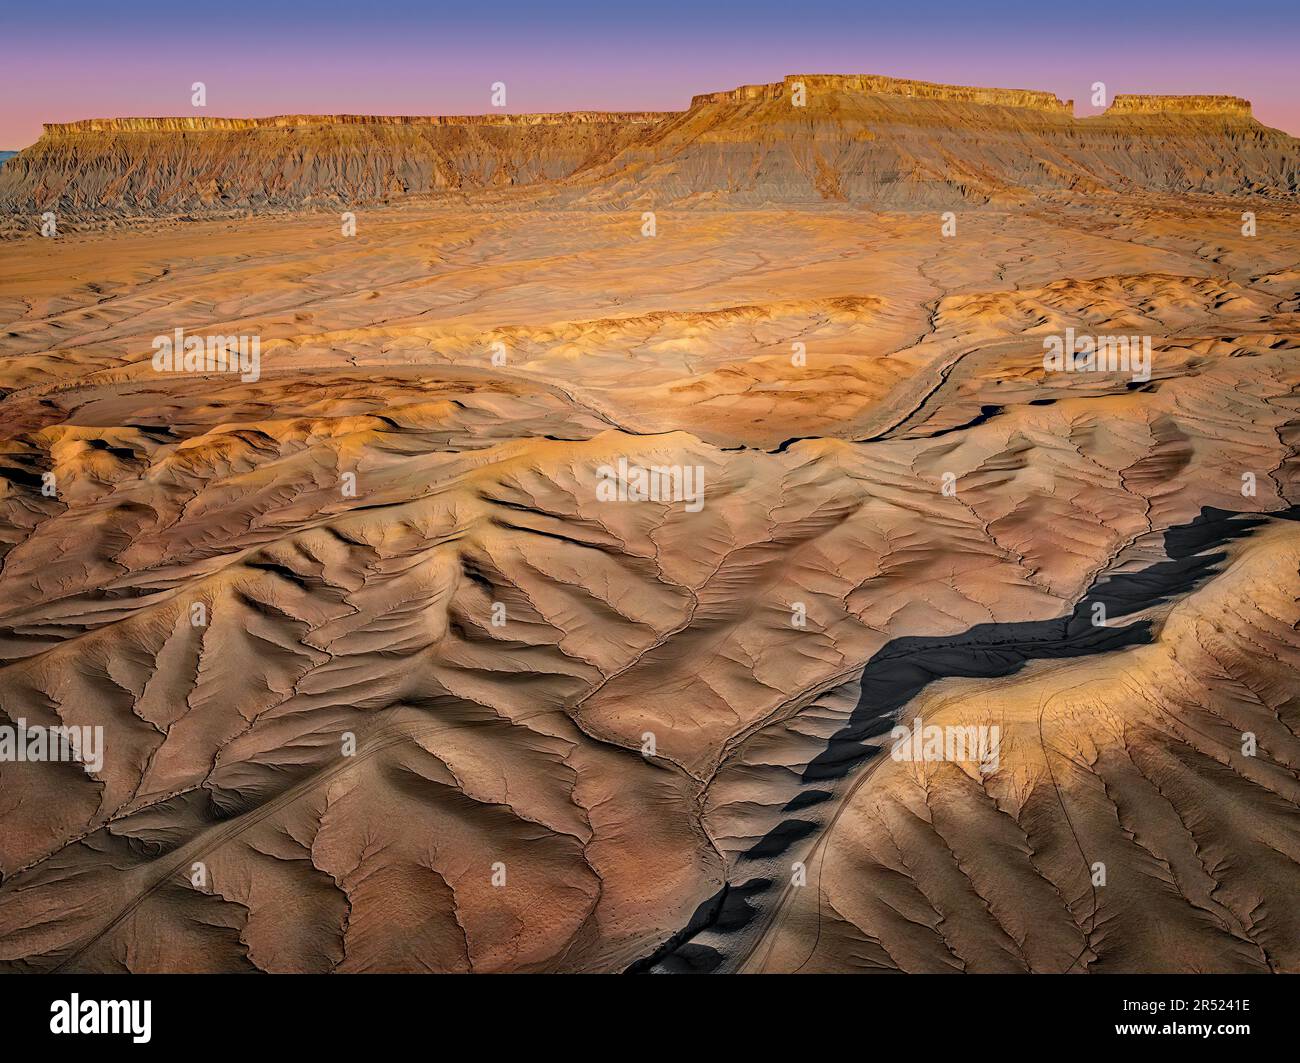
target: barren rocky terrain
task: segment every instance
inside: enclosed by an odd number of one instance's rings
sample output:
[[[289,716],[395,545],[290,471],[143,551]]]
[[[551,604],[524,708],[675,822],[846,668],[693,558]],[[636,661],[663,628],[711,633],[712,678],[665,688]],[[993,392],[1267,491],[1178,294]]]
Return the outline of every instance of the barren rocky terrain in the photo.
[[[283,119],[216,126],[102,121],[55,129],[0,169],[0,714],[30,726],[103,726],[104,764],[0,762],[0,969],[11,971],[1300,971],[1300,483],[1300,145],[1229,97],[1123,98],[1092,120],[1046,94],[813,76],[698,97],[684,113],[496,121]],[[155,369],[155,340],[183,332],[260,339],[258,374]],[[1150,371],[1049,371],[1044,342],[1067,333],[1148,339]],[[891,756],[893,727],[998,728],[998,763]],[[620,465],[701,470],[702,499],[607,500],[601,479]]]

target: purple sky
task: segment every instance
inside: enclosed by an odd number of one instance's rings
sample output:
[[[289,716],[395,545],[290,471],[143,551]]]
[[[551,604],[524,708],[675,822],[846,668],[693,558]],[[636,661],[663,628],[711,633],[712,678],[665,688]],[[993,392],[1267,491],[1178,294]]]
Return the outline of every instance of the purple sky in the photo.
[[[1227,93],[1250,98],[1261,121],[1300,135],[1300,4],[1269,1],[1228,11],[1206,0],[1136,4],[1107,0],[1075,5],[918,0],[909,4],[829,3],[756,0],[723,8],[686,0],[659,0],[646,12],[624,0],[540,4],[533,0],[491,0],[446,8],[427,3],[365,4],[327,0],[271,4],[234,0],[215,6],[138,1],[125,15],[111,4],[55,0],[6,17],[5,49],[0,68],[0,148],[21,148],[39,137],[41,122],[124,115],[331,113],[451,114],[489,111],[490,84],[505,81],[510,111],[682,109],[694,93],[777,79],[788,73],[878,73],[965,84],[1042,89],[1076,100],[1079,113],[1090,113],[1091,83],[1103,80],[1110,92]],[[190,84],[199,79],[207,84],[207,110],[191,107]]]

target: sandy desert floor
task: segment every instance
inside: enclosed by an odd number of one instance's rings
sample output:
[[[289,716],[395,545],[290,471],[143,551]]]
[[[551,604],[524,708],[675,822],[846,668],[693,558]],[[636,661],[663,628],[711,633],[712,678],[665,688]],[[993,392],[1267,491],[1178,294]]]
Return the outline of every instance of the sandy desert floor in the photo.
[[[15,970],[1300,971],[1300,493],[1293,456],[1300,425],[1300,215],[1261,205],[1253,238],[1229,199],[1055,195],[1027,211],[961,210],[948,237],[938,211],[665,209],[646,238],[639,210],[551,211],[542,204],[383,207],[359,213],[355,238],[329,212],[148,226],[0,242],[0,543],[0,703],[11,721],[105,727],[105,766],[6,764],[0,768],[0,969]],[[261,378],[153,371],[151,341],[174,330],[261,336]],[[1045,373],[1043,338],[1066,330],[1151,336],[1151,380],[1115,373]],[[897,762],[886,750],[896,720],[1001,728],[1000,765]],[[704,504],[602,502],[598,470],[619,463],[702,468]]]

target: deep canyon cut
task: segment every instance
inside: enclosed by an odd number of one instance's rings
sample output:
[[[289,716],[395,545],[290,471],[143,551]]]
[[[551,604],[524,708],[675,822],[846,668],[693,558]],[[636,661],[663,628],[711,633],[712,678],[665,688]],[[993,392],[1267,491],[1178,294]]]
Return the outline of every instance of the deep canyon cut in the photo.
[[[0,169],[0,553],[0,726],[103,728],[102,763],[0,761],[0,969],[11,971],[1300,971],[1300,484],[1300,141],[1260,124],[1235,96],[1121,96],[1091,119],[1050,94],[857,76],[803,75],[696,97],[684,112],[474,116],[97,119],[55,126]],[[894,726],[997,730],[997,762],[891,756]],[[1079,356],[1062,372],[1044,352],[1140,340],[1147,372]],[[242,349],[242,373],[185,358],[188,336],[196,359]]]

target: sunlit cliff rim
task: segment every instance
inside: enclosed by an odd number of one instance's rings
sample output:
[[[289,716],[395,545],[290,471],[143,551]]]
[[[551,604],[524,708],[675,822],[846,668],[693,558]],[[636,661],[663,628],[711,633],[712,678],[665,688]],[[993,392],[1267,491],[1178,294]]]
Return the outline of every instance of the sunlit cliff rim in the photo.
[[[327,126],[498,126],[507,127],[610,123],[649,124],[682,112],[633,112],[575,111],[550,113],[441,116],[287,115],[249,118],[209,117],[204,116],[97,118],[43,125],[46,136],[94,133],[220,131],[305,128]],[[795,83],[801,83],[810,95],[834,91],[1035,110],[1072,118],[1074,103],[1044,91],[952,85],[874,75],[790,75],[780,82],[740,86],[731,90],[695,95],[690,107],[779,99],[790,94]],[[1251,117],[1251,103],[1243,98],[1224,95],[1151,95],[1119,94],[1104,115],[1205,114]]]
[[[952,85],[875,75],[809,75],[788,75],[782,82],[743,86],[727,91],[697,95],[692,99],[692,106],[710,103],[730,103],[761,99],[775,99],[787,94],[789,85],[801,82],[809,93],[821,91],[843,91],[1002,106],[1023,107],[1072,114],[1073,101],[1063,101],[1050,92],[1032,90],[992,88]]]
[[[1117,94],[1106,114],[1194,113],[1250,116],[1253,111],[1250,101],[1236,96],[1220,95],[1133,95]]]
[[[893,96],[926,100],[1033,109],[1073,117],[1074,101],[1061,99],[1048,91],[953,85],[875,75],[839,75],[805,74],[787,76],[780,82],[740,86],[734,89],[693,96],[692,106],[782,98],[791,94],[793,84],[802,84],[808,94],[831,91]],[[1252,103],[1240,97],[1225,95],[1157,95],[1119,94],[1105,114],[1228,114],[1250,117]]]
[[[45,135],[120,132],[236,131],[258,129],[285,129],[337,125],[383,126],[522,126],[612,123],[652,123],[666,116],[663,112],[622,112],[577,111],[533,114],[494,114],[451,116],[293,115],[243,118],[197,116],[157,117],[93,118],[63,123],[44,123]]]

